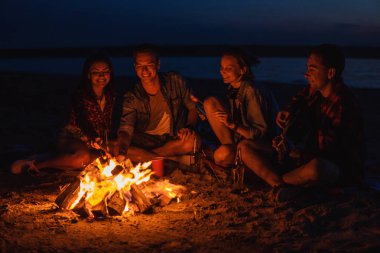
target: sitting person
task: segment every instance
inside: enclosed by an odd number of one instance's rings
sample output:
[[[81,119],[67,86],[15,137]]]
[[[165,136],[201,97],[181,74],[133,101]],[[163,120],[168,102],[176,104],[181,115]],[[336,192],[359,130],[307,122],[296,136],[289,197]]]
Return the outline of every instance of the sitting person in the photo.
[[[302,125],[307,126],[300,132],[307,135],[303,145],[288,146],[286,156],[289,161],[297,161],[283,165],[287,166],[285,173],[279,173],[277,164],[273,162],[272,151],[269,144],[266,150],[256,146],[249,142],[244,142],[239,145],[242,151],[242,159],[244,164],[270,185],[279,189],[275,198],[286,197],[288,186],[308,186],[318,184],[341,185],[355,185],[360,183],[363,173],[365,154],[365,144],[363,134],[363,124],[359,106],[354,96],[350,90],[343,82],[342,74],[345,66],[345,57],[335,45],[321,45],[312,49],[309,54],[305,76],[310,85],[292,100],[292,105],[278,114],[277,119],[278,125],[285,130],[280,141],[276,138],[272,145],[279,151],[281,145],[285,142],[288,133],[289,126],[298,128]],[[301,111],[305,112],[303,116],[296,115]]]
[[[159,73],[160,66],[160,62],[158,54],[155,48],[150,45],[140,45],[135,49],[133,54],[135,71],[140,81],[135,84],[132,91],[127,92],[124,97],[123,109],[122,116],[118,133],[119,149],[119,154],[128,157],[134,162],[143,162],[151,160],[155,157],[167,157],[188,154],[193,151],[197,136],[193,130],[197,122],[197,115],[195,104],[190,98],[190,91],[183,77],[177,73],[172,72],[164,73]]]
[[[91,56],[85,61],[82,76],[81,85],[72,100],[68,123],[63,129],[58,139],[57,152],[41,160],[33,158],[14,162],[11,167],[11,172],[15,174],[19,174],[25,171],[34,172],[38,172],[42,169],[47,168],[54,168],[68,170],[83,168],[88,164],[101,155],[98,149],[93,148],[92,144],[97,143],[101,145],[106,143],[110,137],[111,131],[111,124],[115,100],[114,88],[112,82],[113,77],[111,60],[104,55],[99,53]]]
[[[205,112],[210,125],[221,144],[214,152],[214,162],[218,165],[225,167],[231,166],[234,162],[238,143],[244,140],[251,140],[256,142],[262,140],[271,140],[277,133],[277,128],[275,122],[275,118],[278,111],[278,106],[276,100],[269,90],[264,87],[253,82],[253,75],[251,69],[250,62],[246,54],[240,48],[233,48],[222,55],[220,72],[224,83],[228,84],[228,92],[229,108],[219,99],[215,97],[210,97],[205,100],[204,105]]]

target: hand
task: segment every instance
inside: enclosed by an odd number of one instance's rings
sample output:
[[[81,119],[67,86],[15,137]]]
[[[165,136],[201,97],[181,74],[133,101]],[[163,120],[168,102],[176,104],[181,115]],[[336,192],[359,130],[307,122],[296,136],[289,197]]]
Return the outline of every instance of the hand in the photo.
[[[198,98],[197,99],[194,95],[190,95],[190,99],[194,102],[196,102],[194,103],[200,102]]]
[[[230,129],[233,129],[235,127],[235,123],[233,123],[230,119],[228,114],[226,113],[228,112],[222,111],[217,111],[219,112],[214,112],[215,115],[217,119],[227,127]]]
[[[184,141],[189,139],[190,138],[195,134],[193,130],[187,128],[183,128],[179,130],[177,134],[179,138],[179,139]]]
[[[103,149],[101,145],[102,143],[102,139],[98,137],[96,139],[90,142],[91,147],[100,150],[98,149]]]
[[[121,154],[120,154],[116,156],[116,161],[120,163],[122,163],[126,160],[126,156]]]
[[[277,137],[273,138],[272,143],[272,147],[276,149],[277,150],[280,146],[281,145],[284,143],[284,137],[282,135],[278,135],[280,136],[275,136]]]
[[[110,140],[109,143],[108,147],[109,151],[109,152],[111,155],[116,157],[117,156],[120,154],[120,149],[119,145],[118,140]]]
[[[199,112],[198,113],[198,117],[202,120],[200,121],[204,121],[207,120],[206,116],[203,114]]]
[[[289,118],[290,114],[289,112],[285,111],[280,111],[277,115],[276,119],[276,123],[281,129],[285,128],[285,127],[288,123]]]

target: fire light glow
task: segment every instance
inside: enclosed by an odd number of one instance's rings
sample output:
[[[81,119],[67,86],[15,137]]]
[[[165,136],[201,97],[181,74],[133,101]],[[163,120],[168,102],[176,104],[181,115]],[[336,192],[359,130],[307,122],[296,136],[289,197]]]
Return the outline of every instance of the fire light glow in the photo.
[[[80,189],[75,199],[69,208],[71,210],[76,208],[79,203],[83,203],[89,216],[93,215],[91,211],[93,208],[104,202],[107,209],[107,201],[112,198],[114,194],[118,194],[120,199],[124,199],[125,203],[123,215],[134,211],[130,206],[132,199],[131,189],[132,185],[139,185],[150,180],[151,176],[154,172],[149,168],[152,162],[147,162],[133,167],[132,163],[128,160],[121,163],[117,162],[116,159],[111,159],[103,160],[102,158],[98,158],[91,164],[86,167],[80,176]],[[167,180],[163,181],[158,181],[144,188],[144,194],[149,197],[164,195],[170,198],[175,198],[179,199],[181,193],[186,189],[185,187],[172,184]]]

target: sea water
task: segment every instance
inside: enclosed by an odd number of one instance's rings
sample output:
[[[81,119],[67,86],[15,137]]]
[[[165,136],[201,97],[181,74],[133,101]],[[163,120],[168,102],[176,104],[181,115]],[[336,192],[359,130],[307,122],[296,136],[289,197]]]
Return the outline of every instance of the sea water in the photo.
[[[275,82],[293,84],[307,84],[304,75],[306,68],[306,58],[274,57],[263,57],[260,64],[252,69],[258,81]],[[0,59],[0,72],[7,71],[58,74],[65,74],[80,75],[84,59],[82,58],[16,58],[14,59]],[[205,78],[220,79],[219,68],[220,57],[161,57],[161,71],[169,71],[173,70],[182,73],[185,77],[192,78]],[[346,62],[346,68],[344,72],[344,77],[345,81],[349,86],[356,87],[380,88],[380,59],[370,59],[348,58]],[[134,76],[133,60],[129,57],[113,57],[114,72],[116,76]]]

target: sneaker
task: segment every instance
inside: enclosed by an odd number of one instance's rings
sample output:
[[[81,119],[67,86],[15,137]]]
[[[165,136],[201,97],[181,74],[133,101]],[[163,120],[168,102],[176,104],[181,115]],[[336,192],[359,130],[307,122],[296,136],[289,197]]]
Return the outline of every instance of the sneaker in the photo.
[[[272,199],[274,202],[279,203],[287,202],[295,199],[300,196],[302,192],[302,188],[296,186],[286,185],[282,185],[277,187],[276,187],[271,191]]]
[[[35,160],[30,160],[26,159],[24,160],[18,160],[14,162],[11,166],[11,172],[14,174],[28,173],[29,174],[37,174],[39,171],[35,164]]]

